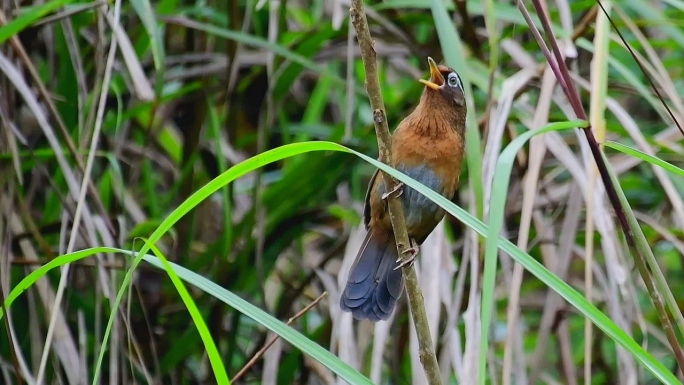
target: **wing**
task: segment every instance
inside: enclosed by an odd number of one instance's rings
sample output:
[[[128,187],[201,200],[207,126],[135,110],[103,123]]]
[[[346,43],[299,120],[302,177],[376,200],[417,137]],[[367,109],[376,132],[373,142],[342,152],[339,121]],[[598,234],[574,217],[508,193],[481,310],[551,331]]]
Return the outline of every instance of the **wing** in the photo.
[[[376,169],[369,182],[365,198],[364,200],[363,219],[365,227],[368,231],[371,216],[370,199],[370,195],[374,185],[376,178],[378,177],[379,169]]]

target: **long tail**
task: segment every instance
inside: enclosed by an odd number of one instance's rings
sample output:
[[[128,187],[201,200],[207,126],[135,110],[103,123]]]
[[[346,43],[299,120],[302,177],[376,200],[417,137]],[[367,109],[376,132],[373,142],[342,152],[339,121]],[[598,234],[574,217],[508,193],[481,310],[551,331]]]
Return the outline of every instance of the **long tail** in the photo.
[[[354,318],[359,320],[368,319],[374,322],[388,319],[392,313],[401,294],[403,287],[403,278],[401,269],[395,270],[397,257],[396,245],[391,237],[388,241],[383,235],[377,233],[371,229],[367,234],[349,274],[348,281],[340,299],[340,306],[343,311],[351,312]]]

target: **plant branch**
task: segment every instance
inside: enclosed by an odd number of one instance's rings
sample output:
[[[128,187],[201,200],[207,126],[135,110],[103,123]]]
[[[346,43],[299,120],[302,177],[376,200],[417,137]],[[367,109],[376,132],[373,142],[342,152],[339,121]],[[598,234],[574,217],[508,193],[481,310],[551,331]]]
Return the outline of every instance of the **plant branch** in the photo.
[[[376,53],[370,32],[362,0],[352,0],[350,15],[352,23],[356,31],[366,76],[365,85],[373,112],[374,124],[378,142],[380,161],[392,167],[391,140],[388,126],[377,72]],[[416,330],[419,344],[419,356],[429,384],[442,384],[438,363],[433,346],[423,297],[419,286],[415,267],[411,264],[402,267],[409,307],[412,315]],[[398,253],[403,260],[410,246],[402,205],[397,196],[391,193],[388,199],[388,210],[396,240]],[[388,191],[393,191],[397,185],[397,181],[386,173],[380,172]]]

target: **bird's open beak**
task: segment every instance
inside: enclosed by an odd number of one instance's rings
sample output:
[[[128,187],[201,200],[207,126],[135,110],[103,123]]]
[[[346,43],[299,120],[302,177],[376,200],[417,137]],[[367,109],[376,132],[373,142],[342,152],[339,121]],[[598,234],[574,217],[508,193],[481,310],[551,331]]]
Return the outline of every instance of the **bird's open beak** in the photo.
[[[428,87],[433,88],[431,89],[437,90],[444,84],[445,80],[435,62],[431,57],[428,57],[428,63],[430,67],[430,80],[419,79],[419,81]]]

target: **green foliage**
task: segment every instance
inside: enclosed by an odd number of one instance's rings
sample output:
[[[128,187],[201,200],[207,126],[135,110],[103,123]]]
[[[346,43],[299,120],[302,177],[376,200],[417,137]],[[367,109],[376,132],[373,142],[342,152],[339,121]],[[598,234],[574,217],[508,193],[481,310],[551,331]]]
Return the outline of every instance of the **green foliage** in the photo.
[[[76,363],[94,384],[108,380],[188,384],[205,381],[227,384],[275,332],[282,339],[276,384],[307,383],[333,373],[351,384],[370,383],[376,372],[385,383],[411,383],[419,353],[410,343],[407,310],[400,306],[387,339],[366,340],[367,324],[343,330],[337,306],[340,261],[359,247],[348,240],[351,228],[360,225],[360,207],[370,175],[379,166],[426,195],[450,212],[445,240],[450,258],[466,273],[440,280],[437,345],[452,384],[470,380],[454,363],[480,369],[480,383],[501,383],[501,360],[504,356],[510,272],[496,267],[520,263],[526,270],[520,292],[530,302],[519,305],[522,358],[514,348],[513,384],[519,370],[543,384],[540,376],[564,383],[568,369],[582,383],[585,360],[592,366],[592,384],[616,383],[629,369],[638,374],[638,382],[679,383],[671,373],[676,361],[661,333],[659,320],[630,256],[643,251],[680,340],[684,332],[681,274],[684,264],[680,210],[684,194],[681,137],[649,78],[678,118],[682,113],[681,48],[684,44],[684,25],[677,21],[684,2],[665,0],[659,8],[647,1],[614,2],[611,16],[646,68],[647,78],[613,30],[609,30],[603,101],[607,101],[605,155],[639,243],[637,251],[627,247],[611,212],[595,220],[613,223],[613,233],[593,233],[594,286],[588,290],[583,275],[587,249],[584,199],[579,213],[567,213],[569,196],[587,184],[593,164],[583,136],[570,129],[582,126],[568,110],[558,86],[549,107],[541,97],[546,61],[516,3],[466,1],[466,9],[479,41],[471,41],[457,1],[366,1],[378,56],[378,68],[391,129],[413,109],[422,91],[416,75],[425,76],[427,55],[458,70],[465,84],[468,102],[467,157],[461,176],[459,196],[452,203],[375,160],[377,149],[360,57],[348,57],[348,8],[334,9],[326,1],[290,2],[229,1],[183,2],[172,0],[121,2],[121,33],[110,88],[101,90],[116,5],[54,0],[4,11],[9,21],[0,28],[3,57],[23,76],[42,111],[29,106],[2,69],[0,120],[0,246],[11,257],[0,262],[0,280],[6,288],[0,342],[0,374],[13,379],[12,354],[17,354],[35,377],[52,304],[35,291],[39,281],[56,290],[62,265],[73,264],[66,293],[59,306],[67,333],[54,336],[44,383],[67,382],[79,376],[64,355],[70,343],[80,355]],[[599,83],[591,78],[591,61],[603,52],[593,44],[597,31],[592,20],[575,41],[579,54],[569,59],[587,112]],[[532,151],[544,151],[539,178],[533,184],[534,216],[552,228],[521,228],[521,202]],[[568,16],[575,30],[595,1],[570,1],[566,10],[549,3],[553,32],[566,49],[572,32],[561,19]],[[536,73],[515,95],[502,137],[491,138],[492,121],[503,113],[502,100],[511,96],[510,80],[527,70]],[[551,273],[559,262],[546,245],[558,246],[571,236],[568,271],[560,277]],[[559,294],[558,324],[544,326],[550,292]],[[346,364],[336,356],[341,339],[353,342],[356,363]],[[283,323],[326,290],[329,296],[288,327]],[[258,360],[240,383],[259,383],[268,369]],[[93,138],[100,93],[107,97],[100,137]],[[585,317],[595,325],[591,358],[585,358]],[[577,214],[580,225],[572,235],[560,233],[569,214]],[[78,201],[84,170],[90,170],[85,200]],[[480,354],[462,355],[473,337],[480,343]],[[524,251],[513,244],[527,230],[530,243]],[[85,167],[92,139],[98,141],[93,163]],[[72,230],[79,234],[75,250],[65,251]],[[17,36],[28,56],[19,55],[11,38]],[[387,347],[379,362],[372,349],[381,344]],[[82,215],[80,229],[72,229],[74,215]],[[421,255],[419,264],[432,263],[431,255]],[[124,269],[113,255],[126,255]],[[485,333],[473,336],[474,321]],[[485,167],[496,170],[487,182]],[[503,150],[485,154],[486,145]],[[451,273],[444,259],[443,277]],[[537,14],[531,21],[542,29]],[[534,361],[540,351],[545,362]],[[619,260],[611,260],[611,246]]]

